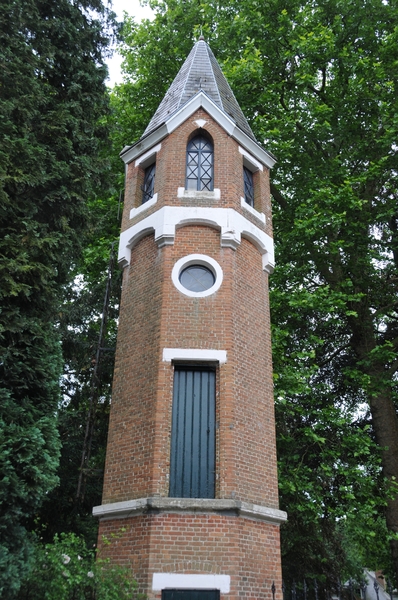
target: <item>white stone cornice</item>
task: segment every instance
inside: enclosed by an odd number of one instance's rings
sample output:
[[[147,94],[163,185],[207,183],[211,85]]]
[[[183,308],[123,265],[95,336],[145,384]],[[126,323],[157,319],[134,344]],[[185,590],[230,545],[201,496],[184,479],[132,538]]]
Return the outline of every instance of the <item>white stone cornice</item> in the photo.
[[[227,513],[246,518],[267,522],[273,524],[279,525],[287,520],[287,513],[278,509],[258,505],[248,502],[230,499],[210,499],[155,497],[149,497],[97,506],[93,508],[93,516],[106,520],[109,519],[134,517],[148,512],[187,513]]]
[[[235,210],[230,208],[192,207],[174,207],[166,206],[151,214],[123,232],[120,237],[118,261],[122,268],[130,264],[132,247],[141,239],[150,233],[154,233],[156,243],[160,247],[174,243],[175,233],[177,227],[195,224],[207,225],[221,231],[221,246],[235,249],[240,245],[242,236],[252,242],[262,255],[263,269],[271,274],[274,267],[274,250],[273,239],[266,233]]]
[[[236,125],[233,119],[218,107],[208,95],[201,90],[194,96],[182,107],[172,115],[166,124],[169,133],[175,130],[178,126],[184,122],[195,112],[201,107],[230,135],[234,138],[258,160],[269,168],[273,167],[276,161],[273,155],[267,152],[239,128]]]
[[[150,134],[146,137],[141,139],[133,145],[129,146],[125,146],[120,154],[121,159],[123,160],[126,165],[148,151],[162,140],[168,135],[168,131],[166,125],[163,125],[157,129]]]

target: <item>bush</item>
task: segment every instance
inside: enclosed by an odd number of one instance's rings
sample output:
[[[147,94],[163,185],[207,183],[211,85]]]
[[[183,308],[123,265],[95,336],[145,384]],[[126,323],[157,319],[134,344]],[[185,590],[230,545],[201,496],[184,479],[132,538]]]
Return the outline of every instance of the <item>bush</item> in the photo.
[[[63,533],[54,537],[53,543],[42,545],[37,541],[31,563],[30,573],[22,585],[18,600],[129,600],[145,598],[137,592],[137,584],[131,577],[130,571],[125,567],[111,565],[107,560],[96,559],[94,550],[88,550],[83,539],[72,533]]]

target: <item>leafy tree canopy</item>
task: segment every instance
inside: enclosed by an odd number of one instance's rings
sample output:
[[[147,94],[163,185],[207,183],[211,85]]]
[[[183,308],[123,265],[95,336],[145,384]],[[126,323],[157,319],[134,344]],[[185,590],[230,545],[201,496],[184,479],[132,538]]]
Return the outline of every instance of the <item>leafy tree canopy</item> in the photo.
[[[108,110],[108,97],[104,83],[106,72],[104,57],[113,27],[113,16],[106,12],[100,0],[58,0],[3,0],[0,9],[0,137],[0,220],[1,224],[0,253],[1,304],[0,321],[0,473],[0,595],[4,598],[13,597],[27,563],[26,519],[32,516],[56,482],[59,442],[56,425],[61,365],[59,334],[53,324],[58,317],[60,295],[71,266],[77,259],[87,220],[87,198],[100,187],[108,168],[102,148],[107,136],[104,118]]]
[[[387,531],[379,527],[381,516],[386,518],[396,573],[398,569],[398,503],[395,486],[398,479],[397,362],[398,330],[397,296],[398,266],[397,155],[398,103],[396,67],[398,63],[398,7],[395,0],[268,0],[222,1],[150,0],[156,17],[137,26],[131,18],[125,21],[123,49],[125,78],[112,97],[122,147],[140,136],[201,30],[217,57],[258,140],[277,156],[278,162],[272,173],[277,268],[271,279],[274,350],[282,506],[291,514],[283,536],[284,564],[300,575],[305,569],[329,572],[348,561],[348,545],[361,549],[360,560],[386,562]],[[365,539],[380,537],[377,556]]]

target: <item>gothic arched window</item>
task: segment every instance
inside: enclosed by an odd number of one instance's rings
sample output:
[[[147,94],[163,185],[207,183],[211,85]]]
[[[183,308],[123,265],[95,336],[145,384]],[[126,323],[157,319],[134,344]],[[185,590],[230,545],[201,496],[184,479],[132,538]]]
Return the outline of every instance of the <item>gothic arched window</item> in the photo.
[[[254,207],[254,185],[253,174],[248,168],[244,166],[243,168],[244,184],[244,198],[247,203],[252,207]]]
[[[156,163],[154,162],[149,166],[145,169],[144,178],[144,182],[142,188],[141,187],[143,194],[142,199],[142,203],[149,201],[154,195],[154,187],[156,168]]]
[[[195,137],[188,143],[187,150],[186,190],[213,191],[213,157],[214,155],[212,142],[206,136],[200,135]]]

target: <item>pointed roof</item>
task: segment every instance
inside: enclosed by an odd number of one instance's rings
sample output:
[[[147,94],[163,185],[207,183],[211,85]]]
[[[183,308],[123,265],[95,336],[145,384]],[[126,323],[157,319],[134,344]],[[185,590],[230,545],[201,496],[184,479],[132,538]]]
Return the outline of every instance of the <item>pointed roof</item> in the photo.
[[[246,135],[255,140],[253,133],[237,101],[210,48],[202,36],[195,44],[147,127],[142,137],[146,136],[163,124],[188,101],[200,91],[206,93],[217,106],[232,119],[236,124]]]

